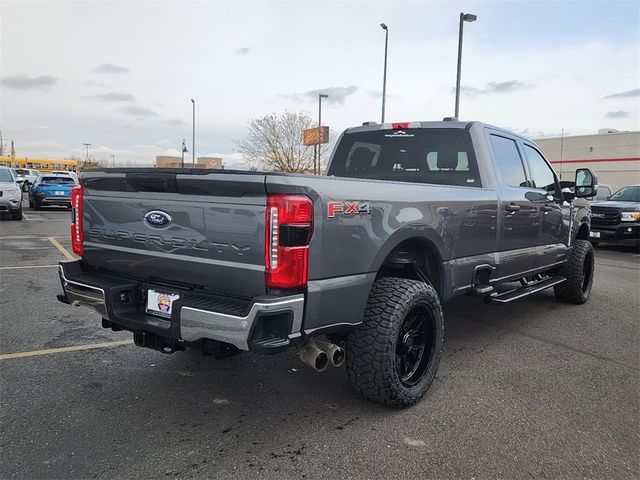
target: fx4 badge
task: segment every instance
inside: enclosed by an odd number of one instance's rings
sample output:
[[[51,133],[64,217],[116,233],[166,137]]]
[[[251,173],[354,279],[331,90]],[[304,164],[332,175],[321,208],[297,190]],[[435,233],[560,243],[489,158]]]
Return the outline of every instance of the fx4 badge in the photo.
[[[337,215],[354,215],[371,214],[371,208],[368,202],[348,201],[333,201],[328,203],[328,218],[333,218]]]

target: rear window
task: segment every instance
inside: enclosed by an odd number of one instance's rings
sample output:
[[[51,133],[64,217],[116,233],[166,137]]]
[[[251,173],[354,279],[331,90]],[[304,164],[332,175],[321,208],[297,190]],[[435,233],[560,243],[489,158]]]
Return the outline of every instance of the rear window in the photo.
[[[384,130],[350,133],[343,136],[335,152],[328,174],[333,176],[387,180],[471,187],[481,187],[481,182],[469,132],[461,129],[406,129],[404,130]]]
[[[41,183],[58,184],[65,184],[74,183],[74,180],[70,177],[63,177],[50,176],[46,177],[42,177],[41,179]]]
[[[29,175],[29,171],[25,169],[15,169],[16,174],[21,175]]]

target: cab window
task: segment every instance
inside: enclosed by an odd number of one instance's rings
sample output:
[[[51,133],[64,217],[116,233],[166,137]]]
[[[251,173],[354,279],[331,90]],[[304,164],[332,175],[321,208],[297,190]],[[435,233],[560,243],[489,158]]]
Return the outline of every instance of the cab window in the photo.
[[[494,155],[495,166],[503,182],[507,185],[513,187],[529,187],[526,177],[523,164],[515,140],[497,135],[491,134],[490,139]]]
[[[524,143],[524,150],[526,158],[528,164],[534,188],[543,189],[550,193],[555,193],[556,189],[556,182],[554,173],[541,154],[534,148]]]

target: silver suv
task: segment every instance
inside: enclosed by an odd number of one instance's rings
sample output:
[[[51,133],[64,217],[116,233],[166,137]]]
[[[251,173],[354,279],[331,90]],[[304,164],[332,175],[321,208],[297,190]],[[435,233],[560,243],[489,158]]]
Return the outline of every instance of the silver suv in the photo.
[[[13,220],[22,220],[22,192],[16,181],[16,177],[12,170],[6,167],[0,167],[0,215],[4,215],[9,214]]]

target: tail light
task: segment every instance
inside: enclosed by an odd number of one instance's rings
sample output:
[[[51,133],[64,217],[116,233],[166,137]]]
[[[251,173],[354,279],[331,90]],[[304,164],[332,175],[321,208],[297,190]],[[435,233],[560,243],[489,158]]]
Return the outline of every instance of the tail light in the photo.
[[[71,237],[72,249],[75,254],[82,256],[83,252],[83,188],[81,185],[77,185],[72,188],[71,193],[72,216],[71,233]]]
[[[308,197],[300,195],[275,194],[268,196],[266,215],[265,255],[266,283],[268,287],[277,288],[293,288],[307,285],[309,244],[313,231],[313,203]]]

